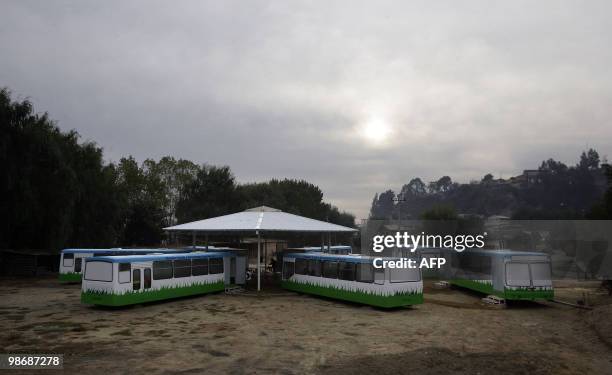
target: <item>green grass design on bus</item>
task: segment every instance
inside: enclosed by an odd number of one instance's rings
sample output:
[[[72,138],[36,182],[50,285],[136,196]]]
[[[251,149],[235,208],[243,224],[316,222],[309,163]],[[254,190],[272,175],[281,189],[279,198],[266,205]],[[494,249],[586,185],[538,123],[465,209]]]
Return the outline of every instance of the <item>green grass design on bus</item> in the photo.
[[[373,291],[359,290],[353,291],[327,286],[322,286],[311,283],[303,283],[286,280],[282,282],[282,287],[298,292],[320,295],[321,296],[349,301],[361,303],[379,307],[385,307],[387,308],[405,306],[423,303],[423,293],[414,291],[413,292],[397,293],[390,295],[375,294]]]
[[[223,280],[212,283],[199,283],[186,286],[176,287],[163,287],[159,289],[139,291],[131,291],[121,294],[114,294],[109,292],[89,290],[81,293],[81,303],[90,304],[112,306],[121,306],[175,298],[193,295],[223,291],[225,287]]]
[[[454,285],[486,294],[493,295],[510,300],[538,300],[536,299],[551,300],[554,298],[554,290],[552,289],[536,290],[525,287],[521,287],[514,289],[505,288],[503,291],[494,289],[492,283],[487,283],[482,281],[461,279],[453,279],[450,284]]]
[[[80,282],[82,279],[82,273],[69,272],[67,273],[60,273],[59,276],[59,280],[62,282]]]
[[[493,289],[492,282],[479,281],[475,280],[463,279],[453,279],[450,284],[465,288],[477,291],[482,293],[498,295],[496,290]]]
[[[538,300],[536,299],[550,300],[554,299],[554,291],[552,288],[548,289],[544,289],[536,290],[528,288],[510,289],[506,288],[503,293],[503,297],[508,300]]]

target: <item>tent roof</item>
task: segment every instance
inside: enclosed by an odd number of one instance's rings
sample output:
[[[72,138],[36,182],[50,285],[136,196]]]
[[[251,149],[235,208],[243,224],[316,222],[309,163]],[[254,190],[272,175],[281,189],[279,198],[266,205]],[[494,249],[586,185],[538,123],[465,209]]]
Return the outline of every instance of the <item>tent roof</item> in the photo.
[[[233,231],[252,232],[256,231],[267,232],[275,231],[282,232],[355,232],[355,229],[308,218],[288,213],[265,206],[261,206],[236,213],[192,222],[165,228],[163,230],[174,231],[226,232]]]

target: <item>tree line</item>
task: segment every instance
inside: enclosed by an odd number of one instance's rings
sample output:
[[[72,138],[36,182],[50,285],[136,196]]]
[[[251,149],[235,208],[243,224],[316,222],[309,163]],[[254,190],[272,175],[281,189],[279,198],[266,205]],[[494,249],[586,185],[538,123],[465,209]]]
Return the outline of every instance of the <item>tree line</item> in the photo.
[[[0,163],[4,171],[0,174],[0,248],[20,248],[57,249],[69,247],[143,246],[159,244],[163,237],[162,227],[235,212],[260,205],[267,205],[292,213],[351,227],[355,225],[354,216],[323,201],[323,194],[319,187],[302,180],[284,179],[258,183],[238,184],[229,167],[203,164],[167,156],[158,160],[148,159],[140,163],[131,156],[122,158],[116,163],[105,162],[102,148],[91,142],[80,142],[77,131],[62,132],[46,113],[37,114],[29,100],[14,101],[6,88],[0,91]]]
[[[611,189],[612,171],[606,162],[601,162],[598,152],[592,148],[581,153],[578,162],[574,165],[569,166],[553,159],[544,160],[537,169],[529,171],[530,175],[524,175],[505,180],[494,178],[492,174],[487,174],[479,181],[473,181],[468,184],[455,183],[448,175],[427,184],[417,177],[412,179],[402,187],[399,194],[390,189],[374,196],[370,212],[370,218],[377,219],[397,218],[401,211],[402,218],[411,218],[416,219],[434,216],[453,217],[458,213],[484,216],[503,215],[518,219],[601,219],[612,218],[612,193]]]

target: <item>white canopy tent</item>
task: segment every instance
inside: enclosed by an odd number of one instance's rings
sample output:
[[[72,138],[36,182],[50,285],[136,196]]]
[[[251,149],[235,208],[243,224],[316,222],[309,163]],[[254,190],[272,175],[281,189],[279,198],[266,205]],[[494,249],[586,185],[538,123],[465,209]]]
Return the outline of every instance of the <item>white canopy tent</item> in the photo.
[[[261,253],[261,234],[268,232],[294,232],[327,233],[329,238],[330,233],[349,233],[356,232],[356,229],[304,217],[288,213],[270,207],[262,206],[236,213],[192,222],[164,228],[167,231],[175,231],[192,232],[195,241],[195,233],[226,233],[231,232],[256,233],[258,240],[257,269],[257,291],[261,289],[260,261]]]

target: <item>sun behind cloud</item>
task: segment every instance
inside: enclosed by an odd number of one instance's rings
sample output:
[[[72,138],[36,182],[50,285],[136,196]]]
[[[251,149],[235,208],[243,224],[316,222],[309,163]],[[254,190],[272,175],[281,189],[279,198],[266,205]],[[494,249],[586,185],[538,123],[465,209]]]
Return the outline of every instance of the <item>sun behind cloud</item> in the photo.
[[[373,117],[361,125],[359,129],[359,134],[363,140],[365,140],[368,145],[376,147],[380,147],[385,145],[388,143],[390,136],[392,132],[392,128],[390,124],[382,118],[377,117]]]

